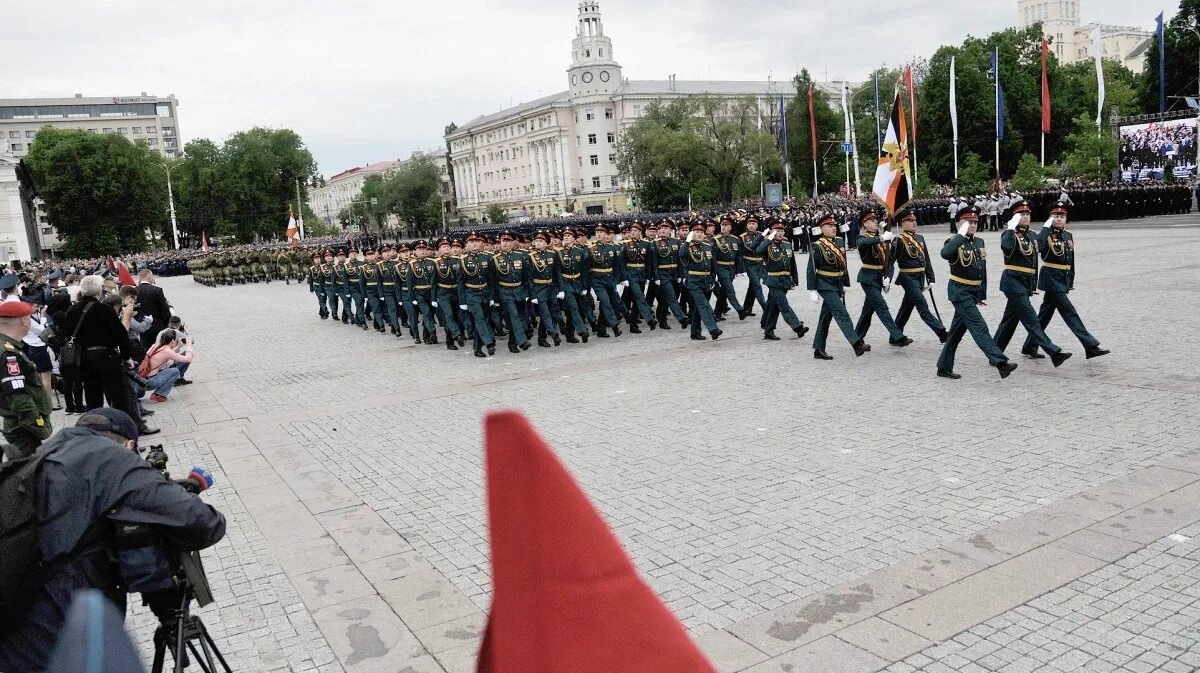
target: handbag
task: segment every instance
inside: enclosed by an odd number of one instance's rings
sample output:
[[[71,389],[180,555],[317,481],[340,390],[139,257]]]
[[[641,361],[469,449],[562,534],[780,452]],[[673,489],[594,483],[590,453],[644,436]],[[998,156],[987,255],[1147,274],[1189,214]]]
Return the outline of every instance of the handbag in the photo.
[[[82,364],[82,350],[75,340],[88,312],[95,305],[95,301],[87,305],[83,311],[70,338],[62,347],[59,354],[60,366],[79,368]]]

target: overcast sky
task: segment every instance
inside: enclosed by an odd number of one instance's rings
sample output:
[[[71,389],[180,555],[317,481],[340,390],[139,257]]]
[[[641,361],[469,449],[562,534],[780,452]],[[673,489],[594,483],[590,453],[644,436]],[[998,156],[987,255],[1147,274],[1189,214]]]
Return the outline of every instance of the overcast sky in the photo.
[[[177,0],[47,0],[7,3],[3,16],[5,37],[0,41],[0,97],[175,94],[181,102],[179,124],[184,140],[206,137],[218,140],[255,125],[292,128],[301,134],[327,177],[355,165],[407,156],[412,150],[439,148],[444,126],[565,89],[577,11],[576,0],[430,0],[392,2],[356,0]],[[960,42],[965,34],[982,35],[1016,24],[1017,0],[914,0],[780,3],[776,0],[600,0],[605,29],[626,78],[663,79],[674,72],[681,79],[786,79],[805,66],[817,77],[861,79],[878,65],[903,63],[914,55],[929,56],[939,45]],[[1152,28],[1159,3],[1124,0],[1081,0],[1083,20]],[[1178,2],[1165,0],[1170,17]],[[882,5],[899,12],[884,16]]]

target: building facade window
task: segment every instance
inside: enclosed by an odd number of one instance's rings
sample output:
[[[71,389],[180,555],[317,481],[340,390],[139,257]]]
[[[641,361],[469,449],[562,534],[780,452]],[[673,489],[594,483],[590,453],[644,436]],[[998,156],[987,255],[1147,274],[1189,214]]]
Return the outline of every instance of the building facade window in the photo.
[[[131,127],[131,133],[136,135],[140,135],[142,131],[142,127],[138,127],[134,126],[136,127]]]
[[[12,143],[10,146],[12,152],[18,152],[23,151],[23,144],[19,143]]]
[[[616,187],[618,186],[618,177],[616,176],[612,176],[611,179],[611,186],[615,188]]]
[[[20,138],[21,136],[20,131],[10,131],[9,133],[9,137],[12,138]]]
[[[591,166],[598,166],[598,155],[590,155],[589,160]]]
[[[589,145],[593,145],[597,144],[597,135],[595,134],[588,134],[588,141]]]
[[[607,141],[610,145],[611,144],[615,143],[615,132],[608,132],[607,135]]]
[[[587,121],[591,121],[594,120],[594,112],[590,111],[587,111],[585,116]]]
[[[147,126],[149,127],[145,127],[145,133],[147,134],[151,134],[151,135],[156,133],[156,127],[152,126]]]
[[[605,113],[605,118],[608,119],[612,119],[613,117],[613,109],[611,108],[606,108]]]
[[[615,164],[616,162],[616,154],[611,152],[608,156],[609,164]]]
[[[592,178],[592,187],[595,188],[599,188],[600,186],[600,179],[597,175]]]
[[[26,130],[25,133],[25,138],[33,138],[37,135],[37,131],[30,130]]]

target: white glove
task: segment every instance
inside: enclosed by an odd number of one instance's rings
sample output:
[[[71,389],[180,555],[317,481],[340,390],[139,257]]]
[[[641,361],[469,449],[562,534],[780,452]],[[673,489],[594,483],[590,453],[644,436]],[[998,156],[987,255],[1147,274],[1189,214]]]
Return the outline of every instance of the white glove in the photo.
[[[662,281],[657,279],[654,281],[656,286],[661,286],[662,282]]]
[[[686,238],[686,242],[690,243],[691,242],[693,241],[694,236],[694,232],[689,232]]]
[[[579,297],[584,298],[586,298],[588,293],[585,291],[579,293]]]
[[[416,306],[418,305],[418,301],[414,300],[412,301],[412,305]]]
[[[497,302],[494,301],[490,301],[490,305],[491,307],[495,307],[497,306]]]
[[[1008,223],[1006,229],[1011,231],[1016,229],[1022,218],[1022,213],[1014,213],[1014,214]]]
[[[459,304],[459,309],[463,311],[467,311],[468,309],[467,305],[463,304]]]
[[[891,285],[891,280],[885,277],[882,281],[883,290],[885,293],[889,292]]]
[[[617,289],[619,292],[628,286],[628,282],[627,281],[623,281],[619,283],[618,282]]]
[[[562,300],[560,299],[564,299],[564,292],[561,291],[557,293],[556,298]]]
[[[1042,229],[1051,227],[1053,223],[1054,218],[1052,214],[1045,222]]]
[[[821,302],[821,298],[818,292],[814,290],[810,290],[809,295],[810,301],[816,305],[819,305]]]
[[[434,308],[437,308],[438,306],[438,302],[434,301],[435,302],[431,302],[431,306]]]
[[[889,231],[885,231],[880,237],[882,241],[887,242],[894,240],[896,236],[893,232]]]
[[[970,226],[969,222],[964,220],[963,223],[958,226],[957,231],[957,235],[965,237],[968,231]]]
[[[847,233],[850,229],[850,225],[847,223],[843,223],[838,228],[839,232],[843,233]]]
[[[537,298],[533,298],[531,301],[533,305],[538,305],[539,302]]]
[[[770,230],[763,236],[766,240],[770,241],[774,238],[775,234],[775,230]]]
[[[931,280],[931,281],[928,282],[928,286],[931,288],[935,286],[935,282]]]

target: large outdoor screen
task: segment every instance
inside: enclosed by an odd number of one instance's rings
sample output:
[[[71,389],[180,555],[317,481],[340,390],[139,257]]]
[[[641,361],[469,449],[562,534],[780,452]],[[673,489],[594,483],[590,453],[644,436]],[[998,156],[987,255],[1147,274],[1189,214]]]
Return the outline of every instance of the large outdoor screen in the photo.
[[[1122,180],[1126,182],[1139,182],[1151,180],[1162,180],[1168,163],[1173,160],[1174,173],[1177,178],[1184,179],[1196,175],[1197,157],[1196,119],[1189,118],[1120,126],[1120,141],[1119,158]]]

